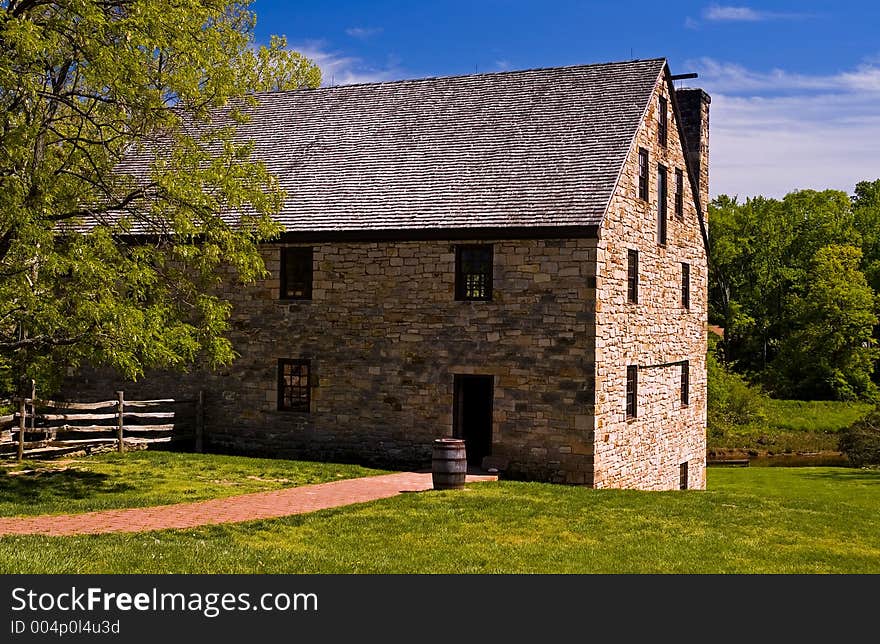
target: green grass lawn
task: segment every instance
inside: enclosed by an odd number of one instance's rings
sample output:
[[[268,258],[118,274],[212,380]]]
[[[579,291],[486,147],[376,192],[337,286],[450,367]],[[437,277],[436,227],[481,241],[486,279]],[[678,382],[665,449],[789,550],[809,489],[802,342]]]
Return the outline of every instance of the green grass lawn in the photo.
[[[0,516],[70,513],[107,509],[148,506],[200,500],[382,473],[358,466],[206,454],[193,454],[162,451],[135,451],[123,454],[111,453],[64,461],[29,462],[0,469]]]
[[[384,500],[282,519],[177,531],[74,537],[7,537],[0,539],[0,573],[514,573],[880,573],[880,472],[842,468],[710,468],[709,490],[659,493],[589,489],[545,484],[509,482],[473,484],[465,491],[411,493]]]
[[[766,422],[734,427],[725,431],[723,435],[710,431],[707,438],[709,450],[726,449],[739,449],[747,451],[782,453],[837,451],[838,432],[866,415],[873,409],[873,405],[861,402],[813,401],[779,400],[767,398],[765,402]]]

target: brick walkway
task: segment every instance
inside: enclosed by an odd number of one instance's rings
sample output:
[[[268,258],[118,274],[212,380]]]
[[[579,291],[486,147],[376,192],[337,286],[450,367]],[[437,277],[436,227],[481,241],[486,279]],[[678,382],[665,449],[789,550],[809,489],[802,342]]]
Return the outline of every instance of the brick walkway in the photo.
[[[38,534],[52,536],[190,528],[204,525],[239,522],[287,516],[391,497],[404,492],[426,491],[432,488],[432,474],[404,472],[384,475],[343,480],[333,482],[182,504],[91,512],[82,514],[0,518],[0,535]],[[496,476],[467,475],[468,482],[497,480]]]

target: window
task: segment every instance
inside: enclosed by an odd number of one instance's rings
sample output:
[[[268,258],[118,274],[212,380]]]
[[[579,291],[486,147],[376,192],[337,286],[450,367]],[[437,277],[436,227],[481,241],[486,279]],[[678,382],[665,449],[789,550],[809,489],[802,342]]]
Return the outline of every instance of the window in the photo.
[[[492,299],[493,263],[493,249],[491,245],[476,245],[472,246],[456,246],[456,292],[455,296],[457,300],[482,300],[487,301]]]
[[[278,410],[284,411],[310,412],[310,361],[295,359],[278,359]]]
[[[628,253],[627,280],[627,298],[630,303],[638,303],[638,251],[630,249]]]
[[[682,307],[686,309],[690,309],[690,265],[687,263],[682,263],[682,278],[681,289]]]
[[[684,214],[683,210],[684,192],[683,171],[680,169],[675,169],[675,215],[679,218],[683,218]]]
[[[688,490],[688,462],[683,462],[685,463],[680,464],[679,471],[679,490]]]
[[[681,363],[681,406],[689,406],[689,361],[686,360]]]
[[[667,99],[662,96],[659,98],[658,137],[660,145],[666,146],[668,138],[668,129],[667,125],[668,117],[668,110]]]
[[[312,296],[313,264],[313,249],[309,247],[287,247],[282,249],[281,255],[280,288],[280,299],[285,300],[289,299],[310,300]]]
[[[638,194],[639,198],[646,201],[649,199],[648,188],[648,174],[649,160],[648,151],[643,148],[639,148],[639,165],[638,170],[639,174],[638,179]]]
[[[638,376],[638,366],[632,365],[627,367],[626,392],[626,418],[635,418],[637,414]]]
[[[667,169],[663,164],[658,164],[657,187],[658,211],[657,215],[658,219],[658,243],[662,245],[666,245],[667,239]]]

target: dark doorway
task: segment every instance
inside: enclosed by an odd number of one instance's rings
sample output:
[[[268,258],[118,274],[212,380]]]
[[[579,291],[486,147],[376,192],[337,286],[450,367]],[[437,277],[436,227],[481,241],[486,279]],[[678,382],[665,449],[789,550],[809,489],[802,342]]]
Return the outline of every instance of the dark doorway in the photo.
[[[477,375],[454,375],[453,437],[465,439],[468,465],[480,467],[484,457],[491,455],[492,441],[493,376]]]

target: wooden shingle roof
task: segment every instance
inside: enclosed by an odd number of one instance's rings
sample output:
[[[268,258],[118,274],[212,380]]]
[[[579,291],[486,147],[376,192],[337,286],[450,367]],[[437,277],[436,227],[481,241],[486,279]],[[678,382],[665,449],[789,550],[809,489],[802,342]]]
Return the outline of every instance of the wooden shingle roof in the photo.
[[[258,94],[258,106],[244,108],[251,121],[239,127],[238,136],[255,142],[252,158],[264,162],[288,195],[279,219],[289,232],[363,231],[591,226],[600,224],[623,164],[656,83],[665,66],[665,58],[623,62],[343,86]]]

